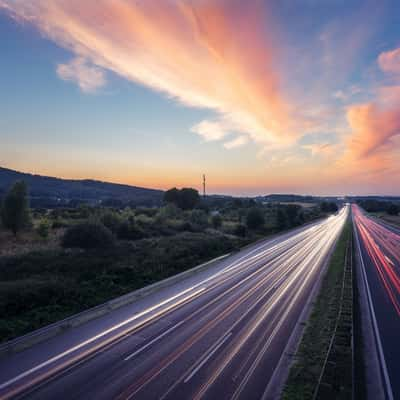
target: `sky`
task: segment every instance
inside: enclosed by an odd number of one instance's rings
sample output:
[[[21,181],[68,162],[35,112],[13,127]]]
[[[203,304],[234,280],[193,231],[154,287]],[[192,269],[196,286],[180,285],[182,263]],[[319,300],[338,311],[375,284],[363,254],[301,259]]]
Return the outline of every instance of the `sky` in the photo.
[[[86,0],[0,0],[0,166],[39,174],[70,178],[88,178],[165,189],[175,186],[201,188],[202,174],[207,174],[207,192],[239,195],[290,193],[325,195],[400,195],[400,2],[396,0],[278,0]]]

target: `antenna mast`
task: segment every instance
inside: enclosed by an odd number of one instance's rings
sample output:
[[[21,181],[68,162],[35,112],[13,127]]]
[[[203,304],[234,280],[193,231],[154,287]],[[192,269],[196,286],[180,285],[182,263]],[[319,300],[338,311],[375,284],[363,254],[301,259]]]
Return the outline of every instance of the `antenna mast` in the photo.
[[[204,173],[203,175],[203,196],[205,199],[206,195],[206,177]]]

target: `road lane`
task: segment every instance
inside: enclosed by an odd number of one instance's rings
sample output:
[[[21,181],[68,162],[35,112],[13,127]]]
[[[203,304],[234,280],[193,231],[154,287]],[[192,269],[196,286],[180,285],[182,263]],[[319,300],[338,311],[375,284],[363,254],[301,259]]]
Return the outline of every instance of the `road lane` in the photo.
[[[362,264],[370,293],[372,319],[376,321],[375,335],[382,377],[385,387],[385,392],[388,399],[400,399],[400,385],[398,369],[400,354],[400,349],[398,342],[400,331],[400,234],[397,229],[367,216],[357,205],[352,205],[352,211]]]
[[[305,228],[290,233],[239,254],[223,268],[200,280],[179,293],[160,302],[44,361],[0,384],[1,399],[12,395],[28,393],[30,398],[46,399],[81,398],[89,399],[168,398],[260,398],[264,391],[301,312],[320,273],[325,260],[343,226],[348,211],[345,207],[339,214]]]

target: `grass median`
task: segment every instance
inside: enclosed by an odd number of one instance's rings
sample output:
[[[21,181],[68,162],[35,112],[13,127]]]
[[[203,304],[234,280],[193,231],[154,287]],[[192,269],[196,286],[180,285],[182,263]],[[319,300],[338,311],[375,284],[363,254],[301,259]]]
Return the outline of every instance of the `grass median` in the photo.
[[[311,315],[308,321],[287,380],[282,396],[282,400],[333,399],[350,399],[352,391],[352,262],[351,243],[352,237],[351,222],[348,220],[341,234],[331,258],[318,295],[314,303]]]

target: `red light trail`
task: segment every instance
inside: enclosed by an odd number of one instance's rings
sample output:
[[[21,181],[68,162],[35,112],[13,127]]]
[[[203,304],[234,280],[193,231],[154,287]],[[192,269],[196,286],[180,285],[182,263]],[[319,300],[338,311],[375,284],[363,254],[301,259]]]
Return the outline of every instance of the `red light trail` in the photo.
[[[374,265],[384,288],[399,317],[400,317],[400,235],[383,226],[372,219],[364,215],[357,205],[353,205],[352,210],[355,224],[357,228],[365,249]]]

